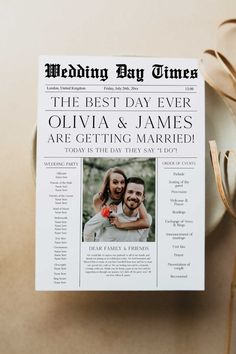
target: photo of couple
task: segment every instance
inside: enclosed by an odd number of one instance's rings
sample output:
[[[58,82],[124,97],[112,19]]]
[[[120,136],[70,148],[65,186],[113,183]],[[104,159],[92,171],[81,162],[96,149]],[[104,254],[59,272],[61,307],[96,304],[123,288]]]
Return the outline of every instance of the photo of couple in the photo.
[[[123,159],[117,158],[112,160],[104,158],[95,159],[93,158],[84,159],[84,174],[83,179],[84,183],[83,204],[83,241],[88,242],[138,242],[155,241],[155,159],[143,159],[139,158]],[[109,167],[111,163],[116,167]],[[101,182],[99,187],[99,178]]]

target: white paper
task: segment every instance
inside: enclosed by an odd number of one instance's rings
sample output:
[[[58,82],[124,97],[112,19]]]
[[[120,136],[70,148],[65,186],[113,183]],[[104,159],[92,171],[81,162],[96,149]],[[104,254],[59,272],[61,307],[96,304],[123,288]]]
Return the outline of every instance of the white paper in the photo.
[[[204,82],[195,59],[144,58],[136,57],[55,57],[40,57],[39,72],[39,93],[37,143],[36,229],[36,290],[204,290],[204,257],[205,147]],[[143,178],[145,187],[138,181],[129,183],[119,180],[119,187],[111,187],[111,174],[107,189],[107,200],[101,192],[102,181],[107,169],[119,166],[127,177]],[[114,219],[105,216],[104,211],[95,211],[93,198],[98,192],[103,209],[112,204],[115,210],[110,212]],[[122,229],[109,223],[115,221],[129,225]]]

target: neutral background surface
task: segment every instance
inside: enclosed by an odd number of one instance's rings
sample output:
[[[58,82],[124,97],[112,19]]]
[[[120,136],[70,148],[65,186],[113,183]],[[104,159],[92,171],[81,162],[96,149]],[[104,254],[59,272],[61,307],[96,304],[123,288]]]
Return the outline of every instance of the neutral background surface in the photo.
[[[5,354],[98,353],[113,353],[224,354],[226,325],[232,264],[236,248],[236,227],[227,215],[206,241],[206,292],[162,292],[108,292],[82,293],[70,292],[58,293],[54,292],[36,293],[34,289],[34,271],[35,187],[31,171],[31,137],[37,114],[37,75],[38,55],[43,54],[133,55],[171,57],[199,57],[204,49],[214,46],[217,25],[222,21],[236,16],[236,0],[194,0],[164,1],[152,0],[140,1],[136,0],[64,1],[19,1],[1,1],[0,29],[1,37],[0,75],[1,79],[0,94],[1,107],[0,172],[0,234],[1,238],[0,257],[0,352]]]

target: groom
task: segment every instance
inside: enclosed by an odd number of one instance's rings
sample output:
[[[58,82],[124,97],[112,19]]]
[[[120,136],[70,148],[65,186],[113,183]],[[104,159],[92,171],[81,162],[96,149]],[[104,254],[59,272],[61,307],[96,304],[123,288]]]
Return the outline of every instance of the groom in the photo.
[[[107,215],[103,216],[101,211],[93,217],[85,224],[84,231],[84,241],[94,241],[109,242],[113,241],[118,242],[143,242],[147,241],[148,234],[149,228],[143,229],[133,230],[120,229],[114,226],[121,222],[128,222],[135,221],[139,218],[139,214],[138,209],[144,200],[145,194],[145,189],[144,182],[141,178],[137,177],[132,177],[127,180],[126,191],[125,189],[124,200],[117,207],[116,215],[114,218],[111,213],[110,217]],[[148,213],[149,223],[150,228],[151,222],[151,217]]]

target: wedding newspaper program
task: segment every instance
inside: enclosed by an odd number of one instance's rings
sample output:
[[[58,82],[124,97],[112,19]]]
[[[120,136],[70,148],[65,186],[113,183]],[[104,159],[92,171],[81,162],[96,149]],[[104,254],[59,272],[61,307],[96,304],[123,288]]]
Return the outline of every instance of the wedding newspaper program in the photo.
[[[36,290],[204,290],[205,158],[205,136],[204,81],[198,69],[198,62],[194,59],[182,59],[127,57],[107,57],[46,56],[40,57],[39,70],[39,94],[37,136],[36,226]]]

